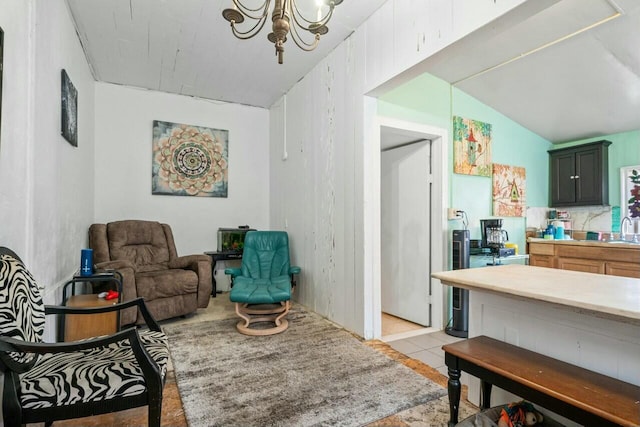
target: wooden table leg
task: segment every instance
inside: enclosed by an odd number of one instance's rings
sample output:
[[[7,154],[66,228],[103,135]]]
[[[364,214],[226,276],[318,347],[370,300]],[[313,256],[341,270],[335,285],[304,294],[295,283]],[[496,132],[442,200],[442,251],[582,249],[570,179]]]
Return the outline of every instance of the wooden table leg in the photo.
[[[490,407],[491,394],[492,388],[492,384],[486,381],[481,379],[480,385],[481,389],[481,397],[480,408],[483,409],[489,409]]]
[[[460,382],[461,370],[448,367],[448,373],[449,377],[448,384],[448,392],[450,411],[450,417],[449,426],[451,427],[458,423],[458,417],[459,405],[461,393],[461,384]]]

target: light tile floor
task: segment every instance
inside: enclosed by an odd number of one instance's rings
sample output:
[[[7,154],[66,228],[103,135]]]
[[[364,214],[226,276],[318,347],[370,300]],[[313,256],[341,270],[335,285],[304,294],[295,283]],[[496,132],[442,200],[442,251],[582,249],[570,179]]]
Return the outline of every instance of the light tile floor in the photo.
[[[444,352],[441,347],[445,344],[456,342],[463,339],[451,336],[442,331],[436,331],[406,338],[389,341],[386,341],[392,348],[412,358],[419,360],[436,369],[447,377],[447,369],[444,360]]]
[[[449,335],[442,331],[429,328],[425,328],[402,319],[383,313],[382,318],[382,327],[383,335],[382,340],[388,344],[394,349],[414,359],[419,360],[437,370],[446,377],[448,377],[447,368],[444,361],[444,352],[441,347],[445,344],[456,342],[465,339]],[[460,380],[462,384],[468,385],[468,374],[462,372]]]

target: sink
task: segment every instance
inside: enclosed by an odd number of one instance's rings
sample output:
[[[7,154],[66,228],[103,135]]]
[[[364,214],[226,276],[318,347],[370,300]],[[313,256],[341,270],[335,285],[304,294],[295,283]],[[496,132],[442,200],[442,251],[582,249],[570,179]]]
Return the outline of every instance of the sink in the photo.
[[[621,240],[610,240],[608,241],[603,241],[604,243],[619,244],[627,244],[640,245],[640,242],[635,241]]]
[[[578,239],[574,239],[570,241],[573,241],[578,242],[599,243],[621,244],[638,245],[640,245],[640,241],[634,242],[635,241],[625,240],[616,239],[612,240],[600,240]]]

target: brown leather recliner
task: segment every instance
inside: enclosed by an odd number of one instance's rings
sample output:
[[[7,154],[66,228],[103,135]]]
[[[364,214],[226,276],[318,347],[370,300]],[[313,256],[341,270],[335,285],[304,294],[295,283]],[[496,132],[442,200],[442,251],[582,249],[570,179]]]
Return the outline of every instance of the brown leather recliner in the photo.
[[[173,235],[169,225],[153,221],[133,220],[126,220],[102,224],[92,224],[89,230],[89,244],[94,252],[94,262],[97,270],[113,269],[119,271],[123,276],[122,302],[142,297],[155,320],[161,320],[195,312],[199,308],[207,308],[212,290],[211,259],[206,254],[177,257]],[[121,325],[145,322],[133,307],[123,312],[121,318]]]

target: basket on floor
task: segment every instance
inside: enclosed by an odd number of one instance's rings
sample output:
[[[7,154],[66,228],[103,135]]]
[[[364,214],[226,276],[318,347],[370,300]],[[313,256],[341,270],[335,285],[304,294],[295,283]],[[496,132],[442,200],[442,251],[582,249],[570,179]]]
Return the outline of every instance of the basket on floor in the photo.
[[[502,408],[504,405],[494,407],[490,408],[468,417],[457,424],[456,427],[498,427],[497,423],[500,417]],[[564,426],[545,414],[543,423],[538,424],[534,427],[564,427]]]

